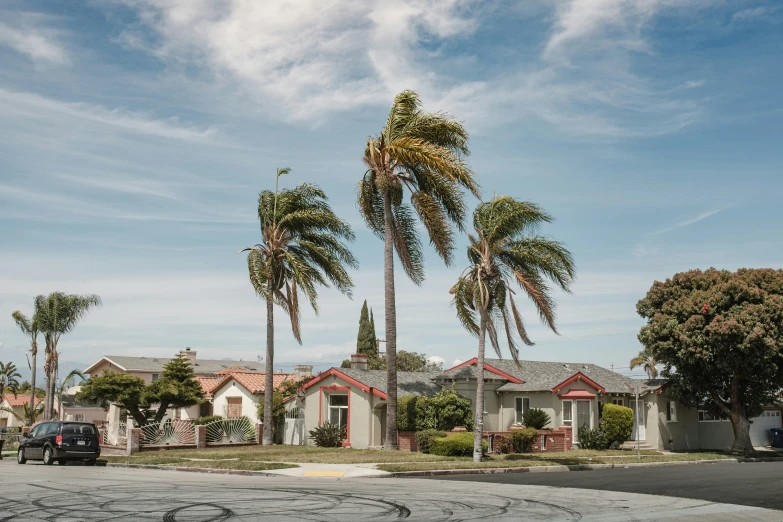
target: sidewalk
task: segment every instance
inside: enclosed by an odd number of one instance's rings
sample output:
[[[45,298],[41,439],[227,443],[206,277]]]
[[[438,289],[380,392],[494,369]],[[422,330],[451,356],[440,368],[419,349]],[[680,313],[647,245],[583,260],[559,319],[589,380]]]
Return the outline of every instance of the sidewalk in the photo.
[[[382,477],[391,476],[392,474],[388,472],[375,469],[376,464],[328,464],[306,463],[291,463],[300,467],[275,470],[268,470],[264,473],[294,477],[319,477],[342,478],[373,477]]]

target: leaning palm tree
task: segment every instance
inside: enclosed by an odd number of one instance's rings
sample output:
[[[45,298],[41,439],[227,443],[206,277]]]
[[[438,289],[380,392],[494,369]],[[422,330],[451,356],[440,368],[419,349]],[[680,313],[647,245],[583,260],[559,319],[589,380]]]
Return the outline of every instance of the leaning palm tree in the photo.
[[[30,402],[29,404],[31,412],[34,409],[35,391],[37,368],[37,353],[38,351],[37,340],[39,332],[39,321],[38,310],[41,303],[40,299],[35,299],[34,304],[34,311],[31,318],[29,318],[17,310],[12,313],[12,317],[14,321],[24,334],[30,338],[30,349],[32,361],[31,366],[31,379]]]
[[[61,382],[60,386],[56,389],[57,395],[57,403],[61,416],[63,412],[62,401],[62,394],[77,382],[83,383],[87,380],[83,373],[77,370],[72,370]]]
[[[479,188],[464,158],[469,154],[467,132],[461,124],[444,114],[423,112],[417,93],[403,90],[395,99],[386,123],[380,134],[368,140],[363,159],[367,169],[358,187],[358,205],[363,218],[368,226],[384,243],[385,328],[387,373],[387,415],[385,444],[387,449],[397,449],[397,423],[396,312],[393,257],[395,250],[405,274],[418,286],[424,279],[422,247],[416,228],[416,216],[422,222],[431,245],[448,266],[452,263],[456,228],[462,231],[466,211],[463,188],[479,197]],[[410,206],[405,203],[406,188],[410,195]]]
[[[44,369],[46,376],[46,399],[44,409],[44,420],[52,420],[56,393],[56,384],[59,358],[58,345],[62,335],[71,332],[88,311],[95,306],[102,304],[100,297],[96,295],[78,295],[55,292],[47,296],[37,296],[36,302],[39,330],[44,334],[45,344],[45,360]]]
[[[480,203],[474,213],[475,234],[469,234],[468,258],[470,263],[451,290],[458,319],[468,331],[479,338],[476,370],[477,386],[475,409],[474,448],[474,461],[480,462],[482,455],[485,338],[487,333],[497,356],[501,357],[499,334],[502,325],[513,360],[519,365],[518,352],[514,338],[516,332],[526,346],[532,344],[514,300],[513,282],[532,300],[542,322],[556,333],[555,318],[555,302],[547,285],[547,279],[568,293],[575,274],[575,265],[571,254],[562,244],[536,233],[540,224],[551,222],[553,218],[535,204],[519,201],[507,196],[498,196],[487,202]]]
[[[5,363],[0,362],[0,402],[2,402],[2,395],[7,391],[16,396],[18,392],[20,384],[18,379],[22,378],[13,362]]]
[[[636,368],[641,366],[647,374],[649,379],[655,379],[658,375],[657,362],[653,355],[645,350],[642,351],[630,361],[630,369],[633,370]]]
[[[342,240],[352,241],[354,236],[349,224],[336,216],[328,204],[326,195],[318,186],[304,183],[293,189],[278,191],[278,178],[291,170],[284,168],[277,171],[275,192],[261,191],[258,201],[258,216],[261,224],[262,242],[241,251],[248,251],[248,265],[250,280],[258,296],[267,302],[267,344],[265,364],[265,381],[263,435],[263,445],[273,444],[273,409],[274,307],[275,302],[289,316],[294,337],[301,344],[299,296],[300,289],[317,315],[317,287],[332,284],[341,292],[350,297],[353,283],[345,268],[358,268],[358,262]]]
[[[21,422],[27,425],[33,425],[38,419],[43,412],[44,403],[38,403],[32,408],[27,404],[23,404],[23,412],[21,416],[12,408],[6,407],[0,407],[0,411],[7,412]]]

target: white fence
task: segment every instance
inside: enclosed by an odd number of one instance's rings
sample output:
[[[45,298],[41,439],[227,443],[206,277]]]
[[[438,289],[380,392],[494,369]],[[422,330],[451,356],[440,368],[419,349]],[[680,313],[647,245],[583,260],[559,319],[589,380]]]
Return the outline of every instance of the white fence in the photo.
[[[241,417],[237,418],[216,420],[206,424],[206,443],[219,444],[249,442],[254,442],[256,439],[256,430],[254,426],[247,417]]]
[[[285,418],[283,438],[283,443],[289,445],[303,445],[306,437],[305,427],[304,410],[299,408],[294,408],[286,412]]]
[[[140,444],[144,446],[190,445],[195,445],[195,427],[191,422],[179,420],[167,419],[158,423],[152,423],[141,427],[141,431]]]
[[[99,428],[99,432],[101,439],[101,443],[104,445],[125,447],[127,444],[127,424],[124,422],[112,423],[104,422]]]

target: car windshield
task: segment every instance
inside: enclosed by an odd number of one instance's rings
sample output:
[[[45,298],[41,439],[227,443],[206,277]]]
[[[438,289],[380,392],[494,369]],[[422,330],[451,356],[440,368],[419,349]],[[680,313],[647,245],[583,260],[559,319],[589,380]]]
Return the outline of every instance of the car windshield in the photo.
[[[64,423],[62,431],[63,435],[96,435],[95,427],[90,424]]]

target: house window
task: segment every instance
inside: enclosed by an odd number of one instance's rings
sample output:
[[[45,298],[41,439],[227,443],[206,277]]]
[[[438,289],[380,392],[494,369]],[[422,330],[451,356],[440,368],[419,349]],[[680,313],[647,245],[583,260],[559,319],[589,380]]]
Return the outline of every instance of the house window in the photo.
[[[545,451],[546,449],[546,435],[544,434],[543,433],[540,437],[540,449],[541,451]]]
[[[612,399],[612,404],[622,406],[624,406],[624,399],[620,398],[621,399]]]
[[[232,418],[238,418],[242,416],[242,397],[227,397],[227,412],[226,417],[231,419]]]
[[[152,374],[152,382],[156,382],[159,378],[160,377],[159,374]]]
[[[348,395],[339,395],[333,394],[329,396],[329,422],[343,427],[347,427],[348,419]]]
[[[572,401],[568,400],[562,402],[562,414],[563,424],[571,427],[573,423],[572,418]]]
[[[515,400],[515,423],[520,424],[522,423],[524,412],[530,409],[530,399],[526,397],[517,397]]]
[[[85,420],[85,415],[83,414],[74,414],[74,421],[80,422],[84,422]]]
[[[673,401],[666,401],[666,418],[667,422],[677,422],[676,407],[676,403]]]
[[[706,410],[698,410],[698,422],[709,422],[724,421],[728,421],[728,418],[724,416],[716,416]]]

